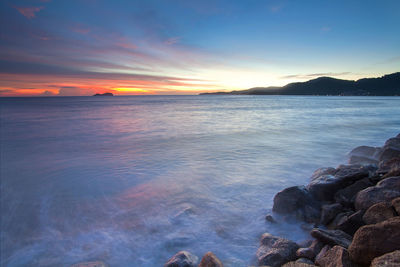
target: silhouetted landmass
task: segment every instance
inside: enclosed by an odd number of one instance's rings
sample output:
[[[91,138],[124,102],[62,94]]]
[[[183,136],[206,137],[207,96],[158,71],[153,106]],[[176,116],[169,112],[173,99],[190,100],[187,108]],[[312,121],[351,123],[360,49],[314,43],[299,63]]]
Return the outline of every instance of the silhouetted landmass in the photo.
[[[257,87],[244,90],[227,92],[203,93],[201,95],[213,94],[220,95],[335,95],[358,96],[366,95],[379,96],[396,96],[400,95],[400,72],[390,74],[377,78],[364,78],[356,81],[350,80],[345,80],[328,77],[321,77],[304,82],[291,83],[281,87]]]
[[[113,96],[113,94],[111,93],[105,93],[101,94],[97,93],[92,96]]]

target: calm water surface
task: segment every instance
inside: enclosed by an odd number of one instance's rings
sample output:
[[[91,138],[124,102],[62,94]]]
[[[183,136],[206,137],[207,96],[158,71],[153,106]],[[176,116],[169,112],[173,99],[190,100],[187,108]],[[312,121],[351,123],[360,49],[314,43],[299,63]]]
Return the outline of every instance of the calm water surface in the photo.
[[[314,169],[324,166],[335,166],[346,162],[346,153],[358,145],[381,146],[385,140],[400,133],[400,97],[310,97],[288,96],[141,96],[134,97],[0,98],[1,122],[1,266],[66,266],[84,260],[104,260],[113,267],[138,266],[160,266],[177,251],[185,249],[201,257],[207,251],[213,251],[226,266],[245,266],[253,263],[259,237],[265,231],[298,241],[308,237],[296,224],[270,225],[263,218],[271,209],[273,195],[284,187],[306,183]]]

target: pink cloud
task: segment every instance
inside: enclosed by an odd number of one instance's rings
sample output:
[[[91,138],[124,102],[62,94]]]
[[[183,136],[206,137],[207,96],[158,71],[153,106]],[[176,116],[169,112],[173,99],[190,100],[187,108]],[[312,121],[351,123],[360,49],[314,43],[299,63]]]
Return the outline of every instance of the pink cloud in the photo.
[[[168,45],[172,45],[179,42],[181,38],[182,37],[172,37],[168,39],[164,42],[164,43]]]
[[[36,16],[36,14],[34,13],[38,12],[44,8],[45,7],[15,7],[22,15],[29,19],[35,18]]]
[[[90,28],[84,27],[81,25],[75,25],[75,26],[71,28],[71,30],[77,33],[79,33],[85,35],[87,34],[92,30],[88,29]]]

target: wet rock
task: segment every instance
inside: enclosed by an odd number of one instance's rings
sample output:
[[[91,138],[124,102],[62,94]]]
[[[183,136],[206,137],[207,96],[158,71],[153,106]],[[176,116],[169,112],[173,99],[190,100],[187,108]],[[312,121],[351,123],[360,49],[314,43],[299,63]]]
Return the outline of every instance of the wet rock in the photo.
[[[343,208],[341,204],[337,203],[332,203],[334,204],[324,205],[322,207],[321,214],[321,218],[320,223],[324,225],[326,225],[336,217],[337,215],[342,209]]]
[[[318,265],[322,265],[320,263],[320,261],[331,247],[332,246],[326,245],[325,245],[317,255],[315,259],[315,263]]]
[[[400,169],[400,157],[398,157],[387,161],[383,161],[379,163],[379,168],[377,171],[377,173],[382,174],[387,174],[391,172],[393,172],[399,169]]]
[[[278,213],[285,214],[293,214],[299,219],[303,220],[307,222],[315,222],[319,221],[320,215],[320,203],[314,199],[304,186],[293,186],[285,189],[276,194],[274,198],[273,211]]]
[[[322,243],[327,244],[331,246],[339,245],[343,247],[348,248],[351,242],[352,238],[351,236],[340,230],[324,230],[316,228],[309,233],[313,236],[313,237],[321,241]]]
[[[335,175],[329,174],[325,174],[314,178],[307,186],[307,188],[312,195],[317,199],[321,201],[329,201],[333,200],[335,193],[339,190],[350,185],[356,181],[369,176],[371,172],[377,168],[370,165],[366,166],[358,165],[340,165],[336,170]]]
[[[335,246],[330,249],[320,258],[319,257],[318,263],[320,266],[329,267],[352,267],[354,266],[350,259],[348,251],[344,248],[340,246]]]
[[[342,224],[346,219],[354,213],[351,211],[345,211],[340,213],[335,217],[335,218],[328,226],[329,229],[336,229],[338,225]]]
[[[381,148],[377,147],[363,146],[359,146],[352,150],[349,154],[350,159],[349,160],[349,164],[377,164],[378,162],[378,158]]]
[[[105,263],[101,261],[91,261],[89,262],[83,262],[74,264],[69,267],[107,267],[109,266]]]
[[[340,190],[336,193],[334,197],[336,202],[341,203],[343,206],[348,207],[353,207],[356,196],[358,192],[369,187],[374,185],[370,180],[369,178],[365,178],[358,181],[357,181],[353,184]]]
[[[386,147],[388,148],[383,148],[380,155],[379,160],[380,161],[387,161],[396,158],[400,157],[400,150],[390,147]]]
[[[198,257],[186,251],[181,251],[176,254],[169,260],[164,264],[164,267],[195,267],[198,260]]]
[[[297,263],[302,263],[314,266],[314,262],[313,261],[306,258],[300,258],[295,261]]]
[[[322,167],[324,168],[320,168],[316,170],[315,170],[310,179],[311,180],[313,180],[323,175],[334,175],[336,171],[336,169],[331,167]]]
[[[358,229],[354,236],[353,240],[349,248],[350,257],[354,262],[367,265],[375,258],[385,254],[396,250],[400,250],[400,217],[395,217],[386,221],[379,223],[371,225],[367,225],[362,227]]]
[[[310,267],[315,266],[313,262],[308,262],[310,261],[304,262],[296,261],[292,261],[287,263],[281,266],[284,267]]]
[[[207,252],[203,257],[198,267],[223,267],[223,265],[219,259],[211,252]]]
[[[314,259],[316,255],[314,253],[312,249],[308,248],[299,248],[296,252],[296,256],[300,258],[306,258],[312,260]]]
[[[368,209],[365,213],[363,217],[363,221],[367,224],[375,224],[384,221],[393,217],[397,215],[389,202],[381,202],[376,204],[375,204],[369,208]]]
[[[261,245],[257,251],[256,255],[260,266],[265,265],[273,267],[278,267],[288,262],[296,259],[296,252],[299,247],[295,242],[286,239],[273,236],[267,233],[262,235],[260,242]]]
[[[267,214],[265,218],[266,220],[267,221],[272,223],[276,223],[276,221],[273,217],[272,215],[268,214]]]
[[[396,250],[396,251],[389,253],[383,255],[374,259],[371,264],[370,267],[374,267],[391,266],[400,266],[400,250]]]
[[[366,210],[373,205],[380,202],[390,201],[395,198],[400,196],[400,176],[396,176],[398,177],[393,177],[387,178],[381,181],[375,186],[366,188],[358,193],[355,200],[355,208],[358,210]]]
[[[386,141],[384,145],[384,148],[388,148],[389,147],[395,149],[400,150],[400,139],[397,135],[397,137],[391,138]]]
[[[357,211],[357,212],[350,214],[349,215],[344,217],[340,220],[336,226],[336,229],[341,230],[350,235],[353,236],[354,234],[358,229],[359,228],[364,225],[364,222],[362,218],[363,214],[363,212],[361,211]]]
[[[391,203],[395,211],[396,211],[397,215],[400,215],[400,197],[398,198],[393,199]]]
[[[313,251],[314,255],[315,255],[314,258],[318,255],[324,246],[324,245],[325,244],[320,241],[316,239],[312,242],[312,243],[309,248]]]

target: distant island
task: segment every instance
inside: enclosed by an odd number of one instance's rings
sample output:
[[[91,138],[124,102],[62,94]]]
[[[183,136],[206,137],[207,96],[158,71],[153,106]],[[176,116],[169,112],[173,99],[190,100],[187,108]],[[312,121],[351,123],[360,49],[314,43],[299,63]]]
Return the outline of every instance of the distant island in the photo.
[[[374,96],[400,96],[400,72],[395,72],[397,73],[390,74],[377,78],[364,78],[356,81],[350,80],[345,80],[328,77],[321,77],[304,82],[291,83],[281,87],[258,87],[242,90],[227,92],[203,93],[199,95],[322,95],[365,96],[369,95]]]
[[[104,94],[97,93],[92,96],[113,96],[113,94],[108,92],[106,93],[102,93]]]

